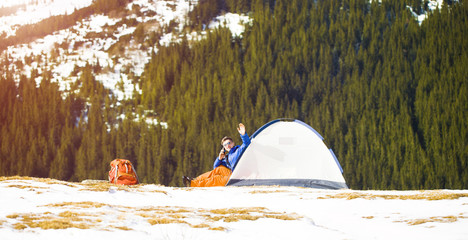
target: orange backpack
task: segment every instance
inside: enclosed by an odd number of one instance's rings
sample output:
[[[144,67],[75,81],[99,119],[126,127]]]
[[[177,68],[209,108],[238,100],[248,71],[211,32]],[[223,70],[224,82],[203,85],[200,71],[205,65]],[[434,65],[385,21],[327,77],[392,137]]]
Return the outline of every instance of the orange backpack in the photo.
[[[116,159],[110,162],[111,169],[109,172],[109,182],[116,184],[126,185],[130,185],[139,184],[139,180],[135,170],[132,164],[129,160],[121,159]]]

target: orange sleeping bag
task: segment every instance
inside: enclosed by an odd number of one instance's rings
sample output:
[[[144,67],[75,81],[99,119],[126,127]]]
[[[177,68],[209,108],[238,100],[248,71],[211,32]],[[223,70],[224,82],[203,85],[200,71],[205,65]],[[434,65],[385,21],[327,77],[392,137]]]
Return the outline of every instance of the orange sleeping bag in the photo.
[[[193,187],[207,187],[224,186],[226,185],[228,181],[231,174],[231,170],[221,165],[213,170],[205,173],[192,180],[190,186]]]

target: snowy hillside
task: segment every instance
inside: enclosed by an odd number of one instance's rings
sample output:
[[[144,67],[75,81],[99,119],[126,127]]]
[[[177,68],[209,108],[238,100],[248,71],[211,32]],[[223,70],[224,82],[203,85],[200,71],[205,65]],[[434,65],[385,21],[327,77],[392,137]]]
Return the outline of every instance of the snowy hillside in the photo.
[[[8,35],[14,35],[18,26],[28,24],[33,24],[51,16],[54,16],[72,13],[75,9],[79,9],[88,6],[92,3],[92,0],[63,0],[59,1],[53,0],[43,0],[39,1],[35,0],[2,0],[0,3],[0,7],[9,8],[16,8],[16,12],[10,15],[4,16],[0,18],[0,33],[4,32]]]
[[[44,69],[51,72],[53,82],[59,82],[62,91],[73,91],[73,85],[79,78],[80,73],[76,74],[77,68],[90,64],[102,69],[94,76],[120,100],[132,98],[135,92],[141,91],[137,83],[152,52],[158,52],[156,45],[149,45],[148,41],[152,34],[160,36],[159,44],[164,45],[179,41],[185,34],[189,40],[198,40],[207,32],[184,32],[184,25],[188,12],[196,5],[198,1],[178,0],[169,1],[161,0],[135,0],[128,4],[126,13],[122,13],[118,16],[93,15],[70,28],[59,31],[28,44],[22,44],[8,47],[6,51],[0,54],[4,60],[7,55],[10,62],[16,63],[10,65],[9,70],[15,73],[15,78],[19,81],[21,73],[30,77],[34,69],[38,70],[36,79],[37,85],[41,82]],[[72,13],[74,10],[89,6],[92,0],[55,0],[33,1],[23,0],[14,4],[10,1],[3,2],[2,7],[19,6],[15,13],[5,16],[0,16],[0,34],[13,35],[20,25],[36,23],[50,16]],[[244,28],[243,24],[250,22],[248,16],[241,16],[237,14],[228,13],[215,19],[208,27],[212,29],[221,26],[226,26],[230,28],[234,35],[241,35]],[[133,36],[138,27],[144,29],[143,38],[138,40]],[[174,29],[168,27],[172,21],[177,24]],[[27,59],[36,59],[33,63]]]
[[[22,73],[30,78],[34,68],[38,70],[36,80],[39,85],[42,79],[41,73],[45,68],[52,73],[52,81],[59,82],[62,91],[73,91],[72,86],[80,76],[75,74],[76,68],[83,67],[87,64],[96,65],[102,69],[95,77],[104,84],[106,88],[110,89],[119,100],[128,99],[141,91],[138,85],[138,79],[143,72],[145,64],[149,61],[152,52],[158,52],[156,45],[149,46],[132,38],[129,42],[127,38],[133,34],[140,24],[145,30],[145,41],[150,37],[151,33],[159,33],[159,44],[164,45],[179,41],[185,34],[189,40],[198,40],[207,32],[185,32],[184,28],[188,12],[196,5],[198,1],[180,0],[136,0],[127,5],[127,15],[118,17],[101,15],[94,15],[78,23],[73,27],[56,32],[43,38],[38,39],[31,43],[12,46],[0,54],[2,60],[8,56],[9,61],[15,63],[10,66],[9,70],[15,73],[17,81]],[[0,4],[0,8],[12,8],[12,14],[0,15],[0,35],[13,36],[20,25],[36,23],[51,16],[70,14],[75,10],[90,6],[93,0],[4,0]],[[242,35],[245,25],[253,21],[249,17],[231,13],[227,13],[214,19],[206,28],[211,29],[226,25],[236,37]],[[427,17],[427,11],[416,13],[412,8],[408,7],[420,23]],[[442,5],[442,0],[428,1],[429,10],[433,10]],[[168,28],[171,22],[177,23],[175,29]],[[120,52],[113,50],[125,46]],[[33,63],[26,59],[36,59]]]
[[[0,182],[0,235],[2,240],[19,239],[175,239],[465,239],[468,234],[468,191],[441,190],[437,191],[383,191],[323,190],[289,187],[229,187],[207,188],[178,188],[155,185],[142,185],[129,187],[112,185],[107,183],[73,183],[54,180],[14,177],[1,177]]]

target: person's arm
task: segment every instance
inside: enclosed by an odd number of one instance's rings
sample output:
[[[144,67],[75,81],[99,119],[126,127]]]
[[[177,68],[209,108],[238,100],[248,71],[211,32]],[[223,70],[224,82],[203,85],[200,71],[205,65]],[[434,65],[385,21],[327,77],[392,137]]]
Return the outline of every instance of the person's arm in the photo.
[[[241,150],[245,149],[250,143],[250,139],[246,132],[245,127],[242,123],[239,123],[239,127],[237,129],[239,133],[243,143],[240,147],[241,147]]]
[[[244,135],[240,135],[241,138],[243,143],[241,146],[242,149],[246,148],[251,142],[250,138],[246,132]]]
[[[242,140],[243,143],[236,150],[232,155],[229,155],[229,161],[231,162],[231,166],[234,167],[235,167],[240,156],[250,144],[251,142],[250,138],[246,132],[245,130],[245,126],[241,123],[240,122],[238,129],[238,131]]]
[[[214,161],[213,169],[214,169],[220,166],[221,164],[221,160],[220,162],[219,158],[216,158],[215,163]]]

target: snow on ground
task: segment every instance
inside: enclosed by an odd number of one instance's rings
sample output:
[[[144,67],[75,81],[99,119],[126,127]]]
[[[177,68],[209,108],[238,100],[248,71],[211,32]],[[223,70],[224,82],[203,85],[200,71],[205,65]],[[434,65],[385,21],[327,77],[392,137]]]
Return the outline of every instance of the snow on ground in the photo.
[[[2,3],[0,3],[0,7],[15,6],[23,4],[27,4],[25,9],[20,9],[19,11],[12,15],[0,17],[0,32],[6,32],[7,36],[14,35],[17,29],[18,25],[32,24],[38,22],[51,16],[54,16],[66,14],[70,14],[77,9],[83,8],[89,6],[92,2],[92,0],[53,0],[43,1],[21,0],[2,0]],[[39,4],[32,4],[36,2]]]
[[[112,91],[118,100],[131,99],[135,91],[141,93],[140,89],[129,76],[130,72],[137,79],[143,73],[145,64],[149,62],[152,52],[157,50],[154,46],[146,47],[132,40],[126,45],[123,54],[117,57],[110,54],[109,50],[114,44],[118,43],[121,37],[133,33],[137,27],[133,26],[121,25],[112,32],[108,31],[122,20],[102,15],[94,15],[76,24],[71,28],[59,31],[31,43],[11,46],[6,51],[13,62],[19,61],[23,63],[23,70],[18,70],[15,65],[10,65],[10,71],[16,74],[15,78],[18,82],[22,73],[29,77],[33,69],[38,69],[36,81],[38,86],[42,80],[42,70],[45,65],[52,74],[51,81],[58,82],[62,91],[69,91],[80,76],[72,76],[75,66],[84,67],[87,63],[100,66],[106,70],[94,75],[96,79],[102,82],[104,86]],[[163,29],[171,22],[179,23],[172,33],[164,33],[159,42],[163,45],[167,45],[173,42],[179,42],[184,35],[183,31],[186,21],[187,13],[199,2],[191,0],[175,0],[171,1],[163,0],[135,0],[127,6],[128,11],[138,7],[140,15],[133,14],[126,19],[134,19],[139,23],[146,23],[153,26],[146,33]],[[8,16],[0,16],[0,32],[5,31],[10,35],[20,25],[39,21],[49,16],[60,14],[71,13],[77,9],[91,5],[92,0],[44,0],[39,1],[23,0],[18,0],[15,5],[28,3],[27,8]],[[236,14],[228,13],[214,20],[209,29],[225,26],[230,28],[234,36],[240,36],[244,29],[243,24],[250,22],[249,17]],[[207,32],[189,34],[189,40],[200,40]],[[43,61],[26,64],[24,58],[39,56]],[[12,0],[5,0],[3,7],[14,5]],[[107,37],[102,37],[102,32],[108,32]]]
[[[234,36],[241,36],[245,29],[245,25],[243,24],[250,24],[252,23],[252,19],[251,19],[247,16],[236,14],[230,13],[226,13],[226,14],[216,17],[216,19],[211,22],[208,27],[210,29],[217,28],[221,26],[225,26],[225,27],[229,28],[233,35]]]
[[[208,26],[204,26],[204,30],[200,32],[193,32],[186,35],[187,39],[190,41],[199,41],[205,37],[208,31],[219,28],[224,27],[228,28],[231,32],[233,37],[241,37],[245,29],[245,24],[251,24],[253,20],[249,17],[247,15],[243,15],[231,13],[226,13],[223,15],[218,16],[209,23]],[[167,46],[174,42],[181,42],[185,34],[175,35],[172,33],[167,33],[162,36],[159,42],[162,46]]]
[[[420,24],[427,18],[429,13],[425,11],[422,12],[424,13],[419,14],[415,12],[414,11],[412,7],[408,6],[408,8],[411,12],[413,16],[417,19],[418,23]],[[441,9],[444,1],[445,0],[431,0],[429,1],[428,2],[428,8],[431,12],[437,9],[437,8]]]
[[[120,37],[134,32],[137,27],[124,24],[120,26],[106,38],[98,37],[88,38],[89,33],[99,34],[106,31],[104,27],[113,26],[121,20],[102,15],[94,15],[80,22],[71,28],[59,31],[31,43],[11,46],[6,51],[13,62],[22,61],[24,65],[23,71],[18,71],[13,64],[9,70],[15,74],[18,81],[21,73],[30,76],[32,69],[38,69],[36,81],[38,85],[42,80],[42,67],[47,66],[52,75],[52,81],[58,82],[62,91],[68,91],[79,76],[70,76],[76,66],[83,67],[88,63],[93,64],[98,64],[107,70],[95,75],[96,79],[100,81],[117,96],[118,100],[128,99],[133,97],[134,92],[142,93],[140,87],[129,77],[129,73],[138,78],[143,72],[145,64],[149,62],[152,51],[158,52],[154,45],[143,49],[141,44],[131,41],[126,48],[123,56],[111,56],[108,51],[110,47],[118,42]],[[245,28],[245,24],[250,24],[253,20],[245,15],[227,13],[217,17],[201,32],[183,33],[184,25],[187,21],[187,13],[199,2],[196,0],[135,0],[127,6],[128,11],[138,7],[140,13],[156,13],[139,15],[127,16],[128,19],[135,18],[139,23],[158,22],[147,31],[157,31],[173,22],[177,23],[176,29],[168,33],[163,32],[159,42],[166,46],[173,42],[180,42],[183,36],[187,35],[188,40],[199,40],[206,36],[206,30],[222,27],[228,27],[234,36],[241,36]],[[70,14],[75,10],[91,5],[92,0],[1,0],[0,7],[6,7],[26,5],[13,14],[5,16],[0,16],[0,33],[14,34],[18,26],[30,23],[35,23],[48,17],[61,14]],[[24,58],[34,56],[40,56],[45,60],[40,63],[36,61],[26,65]],[[432,0],[428,2],[428,6],[431,11],[442,5],[443,0]],[[427,11],[419,15],[408,7],[420,23],[427,17]],[[52,56],[52,51],[58,51],[58,56]],[[63,49],[59,46],[68,46],[68,49]]]
[[[319,190],[315,189],[290,187],[228,187],[206,188],[181,188],[147,184],[129,187],[112,185],[107,183],[73,183],[54,180],[13,177],[8,178],[2,177],[0,181],[0,232],[1,240],[18,239],[130,239],[346,239],[465,239],[468,234],[468,190],[398,191]]]

